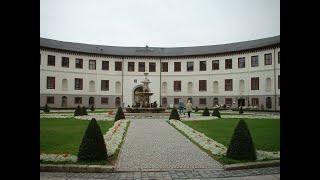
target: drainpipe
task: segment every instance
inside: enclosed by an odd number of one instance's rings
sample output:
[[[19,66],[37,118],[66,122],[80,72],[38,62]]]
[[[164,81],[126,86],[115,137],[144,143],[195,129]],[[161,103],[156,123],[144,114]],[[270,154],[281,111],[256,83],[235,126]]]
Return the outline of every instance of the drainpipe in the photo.
[[[275,52],[276,46],[274,49],[274,91],[275,95],[274,93],[275,99],[275,112],[277,110],[277,106],[276,101],[277,103],[276,96],[276,87],[277,89],[276,84],[276,80],[277,82],[276,75],[276,65]]]
[[[122,57],[122,87],[121,100],[121,106],[123,106],[123,82],[124,76],[123,72],[124,66],[124,57]]]
[[[162,84],[161,77],[161,64],[162,66],[161,61],[161,57],[160,60],[160,86],[159,84],[160,88],[160,97],[159,95],[160,99],[159,101],[161,102],[159,102],[160,106],[162,106],[161,93],[162,93],[161,84]]]

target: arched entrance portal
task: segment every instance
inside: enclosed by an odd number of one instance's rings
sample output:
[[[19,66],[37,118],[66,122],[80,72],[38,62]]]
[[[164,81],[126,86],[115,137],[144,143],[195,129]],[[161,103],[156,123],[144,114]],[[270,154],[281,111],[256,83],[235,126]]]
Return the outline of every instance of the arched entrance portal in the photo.
[[[62,96],[62,102],[61,106],[63,107],[67,107],[67,97],[66,96]]]
[[[133,90],[133,106],[138,107],[140,106],[140,100],[138,96],[135,94],[138,92],[143,92],[143,86],[141,85],[136,86]]]
[[[94,106],[94,97],[90,97],[89,100],[89,106]]]

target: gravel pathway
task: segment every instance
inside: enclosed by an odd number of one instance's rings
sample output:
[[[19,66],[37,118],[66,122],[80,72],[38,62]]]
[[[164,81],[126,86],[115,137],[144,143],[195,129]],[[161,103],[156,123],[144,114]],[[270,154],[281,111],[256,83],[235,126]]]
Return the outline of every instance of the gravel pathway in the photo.
[[[118,171],[129,171],[152,170],[189,169],[210,169],[221,170],[222,166],[216,161],[205,153],[176,130],[167,123],[165,119],[132,119],[125,141],[121,149],[118,161],[116,167]]]

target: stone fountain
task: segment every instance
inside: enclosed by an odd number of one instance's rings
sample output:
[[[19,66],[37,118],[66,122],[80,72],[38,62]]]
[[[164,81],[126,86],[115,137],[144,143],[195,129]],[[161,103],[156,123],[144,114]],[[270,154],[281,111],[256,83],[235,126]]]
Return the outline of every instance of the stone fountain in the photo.
[[[149,87],[150,81],[147,77],[148,75],[148,73],[144,73],[145,77],[145,78],[142,82],[141,80],[142,86],[142,91],[138,92],[135,93],[135,96],[137,96],[137,100],[134,105],[134,106],[130,108],[131,107],[126,108],[126,111],[130,113],[161,113],[165,111],[165,108],[157,107],[156,102],[152,103],[150,103],[150,98],[154,93],[151,92]]]

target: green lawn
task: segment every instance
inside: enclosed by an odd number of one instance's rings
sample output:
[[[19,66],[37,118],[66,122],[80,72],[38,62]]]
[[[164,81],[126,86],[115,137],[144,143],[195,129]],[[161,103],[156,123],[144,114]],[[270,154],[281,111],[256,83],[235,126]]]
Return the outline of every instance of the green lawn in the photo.
[[[246,121],[250,130],[256,148],[260,150],[271,151],[280,151],[280,119],[246,119]],[[228,147],[230,141],[235,127],[240,119],[222,119],[218,120],[212,120],[190,121],[186,121],[182,122],[196,130],[203,133],[209,137],[224,145]]]
[[[89,121],[83,120],[79,120],[72,118],[59,119],[55,118],[51,119],[47,118],[40,118],[40,149],[41,153],[47,153],[45,154],[56,153],[68,153],[72,154],[77,155],[78,149],[85,131],[88,125]],[[102,133],[105,134],[109,128],[113,126],[114,121],[97,121],[100,126]]]

